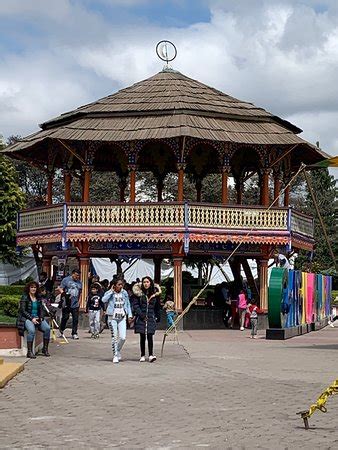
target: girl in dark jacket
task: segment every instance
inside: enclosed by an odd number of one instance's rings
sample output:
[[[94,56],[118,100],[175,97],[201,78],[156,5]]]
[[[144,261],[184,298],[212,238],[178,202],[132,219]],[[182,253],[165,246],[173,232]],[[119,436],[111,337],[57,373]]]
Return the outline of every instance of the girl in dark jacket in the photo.
[[[24,289],[24,293],[21,298],[19,308],[19,313],[17,321],[17,325],[20,335],[24,337],[24,333],[27,329],[27,348],[28,346],[27,358],[36,358],[33,349],[33,343],[37,327],[43,334],[43,345],[42,354],[46,356],[50,356],[48,349],[50,334],[50,327],[43,317],[43,308],[42,303],[38,295],[39,284],[35,282],[29,282]]]
[[[136,283],[133,287],[134,298],[133,305],[134,313],[136,317],[135,322],[135,333],[140,334],[140,345],[141,355],[140,362],[145,362],[145,343],[146,337],[148,342],[149,362],[155,362],[157,357],[153,355],[153,336],[156,330],[156,324],[160,319],[160,298],[161,290],[159,286],[155,286],[153,280],[147,276],[143,278],[141,283]]]

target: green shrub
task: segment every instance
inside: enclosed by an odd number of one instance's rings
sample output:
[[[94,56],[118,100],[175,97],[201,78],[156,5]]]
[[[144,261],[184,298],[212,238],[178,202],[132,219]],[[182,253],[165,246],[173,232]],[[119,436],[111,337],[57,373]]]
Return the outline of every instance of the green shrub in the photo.
[[[3,314],[0,309],[0,323],[3,324],[15,324],[16,322],[16,317],[11,317]]]
[[[0,310],[2,310],[5,315],[12,317],[16,317],[18,314],[18,310],[19,306],[20,296],[14,295],[5,295],[0,297]]]
[[[22,295],[23,293],[23,286],[19,285],[12,285],[8,286],[0,286],[0,297],[4,295]]]

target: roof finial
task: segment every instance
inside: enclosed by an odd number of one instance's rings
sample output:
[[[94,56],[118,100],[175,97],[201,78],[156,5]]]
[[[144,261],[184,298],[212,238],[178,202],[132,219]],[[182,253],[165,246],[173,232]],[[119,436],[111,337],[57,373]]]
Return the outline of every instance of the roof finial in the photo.
[[[158,42],[156,46],[156,51],[157,55],[161,60],[166,62],[166,64],[163,68],[164,71],[170,69],[168,70],[172,70],[172,66],[168,63],[172,61],[176,58],[177,54],[177,50],[175,46],[172,42],[165,40],[161,40],[163,41]]]

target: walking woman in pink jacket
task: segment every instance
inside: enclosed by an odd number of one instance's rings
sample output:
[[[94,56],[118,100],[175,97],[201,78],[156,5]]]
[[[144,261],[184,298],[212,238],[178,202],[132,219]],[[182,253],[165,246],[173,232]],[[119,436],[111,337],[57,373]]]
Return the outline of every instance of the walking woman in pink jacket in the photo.
[[[247,307],[247,301],[244,290],[241,290],[238,299],[238,310],[239,314],[240,330],[243,331],[244,329],[245,318]]]

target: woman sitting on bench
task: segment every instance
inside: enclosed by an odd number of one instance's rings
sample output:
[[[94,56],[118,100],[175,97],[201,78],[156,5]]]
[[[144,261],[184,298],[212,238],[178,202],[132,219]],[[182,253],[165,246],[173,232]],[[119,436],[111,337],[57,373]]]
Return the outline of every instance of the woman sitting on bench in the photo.
[[[33,348],[33,344],[37,327],[43,334],[43,345],[42,354],[45,356],[51,356],[48,352],[48,348],[50,336],[50,327],[43,317],[43,309],[41,301],[38,296],[38,292],[39,284],[33,281],[26,284],[24,289],[24,293],[21,298],[19,308],[19,312],[17,324],[20,336],[24,336],[25,329],[27,332],[27,349],[28,347],[27,357],[34,359],[36,358]]]

